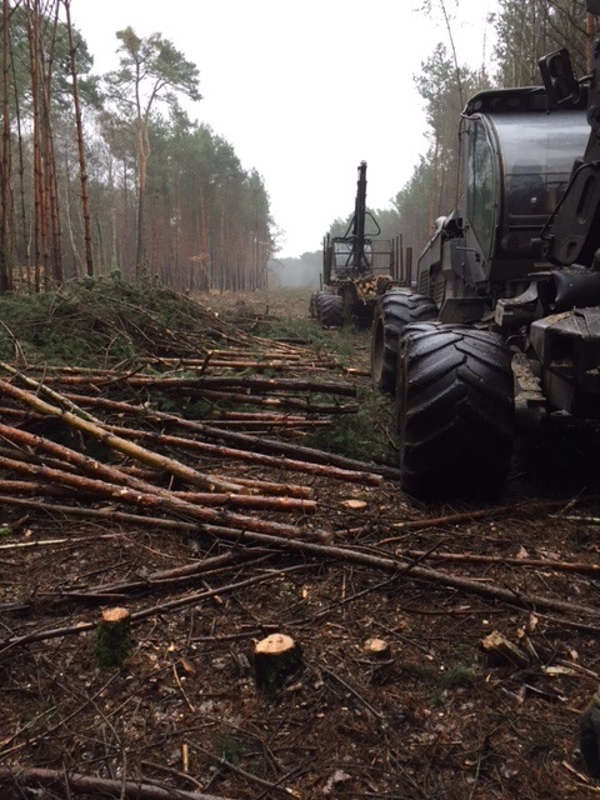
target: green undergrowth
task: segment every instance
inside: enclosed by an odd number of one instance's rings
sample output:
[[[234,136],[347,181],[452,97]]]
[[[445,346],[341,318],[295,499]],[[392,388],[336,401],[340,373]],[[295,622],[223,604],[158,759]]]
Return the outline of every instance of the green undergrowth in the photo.
[[[266,335],[270,338],[277,339],[297,339],[311,344],[320,355],[333,354],[342,366],[349,366],[351,357],[358,342],[362,343],[363,339],[344,329],[337,330],[333,329],[324,330],[315,322],[307,318],[289,318],[278,320],[272,323],[269,331]]]
[[[308,446],[328,450],[356,459],[392,463],[394,459],[391,428],[393,421],[392,405],[389,399],[368,386],[361,386],[358,390],[357,402],[359,407],[357,413],[335,415],[331,426],[318,429],[303,441]]]
[[[0,358],[13,359],[19,346],[28,362],[64,364],[97,367],[109,366],[157,353],[162,344],[168,351],[169,343],[173,344],[173,332],[195,335],[211,317],[203,307],[170,290],[141,282],[135,285],[124,282],[116,274],[108,278],[86,279],[55,291],[37,294],[9,294],[0,296]]]
[[[359,407],[357,413],[335,415],[330,426],[317,429],[302,442],[307,446],[327,450],[352,458],[394,464],[396,455],[393,444],[393,408],[390,399],[366,384],[358,387],[357,403]],[[272,325],[268,336],[275,339],[283,338],[297,339],[311,344],[323,359],[331,355],[341,367],[366,367],[370,336],[369,331],[359,331],[346,327],[339,329],[324,329],[310,318],[290,317],[280,319]],[[331,403],[331,397],[313,394],[314,403]]]

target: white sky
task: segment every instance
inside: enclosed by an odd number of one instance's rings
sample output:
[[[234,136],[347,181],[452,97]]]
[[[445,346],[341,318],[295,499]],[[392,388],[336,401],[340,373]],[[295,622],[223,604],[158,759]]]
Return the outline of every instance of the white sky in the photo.
[[[356,185],[356,168],[360,160],[368,161],[368,204],[383,209],[409,177],[419,154],[427,150],[423,104],[414,87],[413,76],[440,40],[449,44],[441,15],[429,19],[417,10],[422,0],[168,0],[73,0],[72,21],[80,29],[95,59],[94,72],[102,73],[117,66],[115,31],[130,25],[140,37],[159,31],[200,68],[201,103],[186,105],[191,117],[207,124],[232,143],[245,168],[256,167],[265,180],[275,222],[282,231],[280,258],[320,248],[321,238],[333,219],[352,212]],[[445,0],[452,15],[459,61],[478,68],[484,53],[484,19],[496,6],[495,0]],[[493,30],[487,25],[487,61],[491,51]]]

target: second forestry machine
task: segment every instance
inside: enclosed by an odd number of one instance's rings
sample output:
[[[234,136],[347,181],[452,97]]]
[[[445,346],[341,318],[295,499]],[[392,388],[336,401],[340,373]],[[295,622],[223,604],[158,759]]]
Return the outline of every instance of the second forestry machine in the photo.
[[[381,229],[376,219],[366,206],[367,164],[363,160],[358,167],[358,179],[354,213],[343,236],[326,235],[323,244],[323,271],[321,279],[322,290],[313,294],[310,301],[310,315],[325,326],[341,326],[345,324],[353,324],[358,327],[367,327],[371,325],[376,299],[395,284],[394,275],[398,267],[400,252],[398,238],[387,240],[378,239]],[[372,230],[366,231],[367,220],[371,222]]]

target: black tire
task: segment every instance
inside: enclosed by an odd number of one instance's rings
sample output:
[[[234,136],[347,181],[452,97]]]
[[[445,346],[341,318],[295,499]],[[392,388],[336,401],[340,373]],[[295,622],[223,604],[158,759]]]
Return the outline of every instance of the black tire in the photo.
[[[343,323],[359,330],[363,330],[367,329],[371,326],[373,318],[374,301],[363,302],[360,298],[356,288],[353,284],[350,283],[345,285],[342,292],[343,308]]]
[[[341,327],[343,323],[343,301],[341,297],[335,294],[331,294],[324,292],[318,292],[316,299],[316,306],[317,318],[321,325],[329,327]]]
[[[423,498],[490,497],[502,492],[510,464],[514,439],[514,391],[510,352],[500,337],[492,333],[460,327],[424,323],[406,328],[401,347],[397,393],[397,424],[403,487],[408,493]]]
[[[316,299],[319,292],[313,292],[310,297],[309,304],[309,317],[312,319],[317,319],[317,314]]]
[[[371,368],[372,382],[375,388],[390,394],[394,393],[396,381],[397,357],[399,342],[407,325],[417,322],[436,319],[437,309],[433,300],[423,295],[414,293],[407,289],[392,289],[384,294],[378,301],[375,307],[371,339]]]

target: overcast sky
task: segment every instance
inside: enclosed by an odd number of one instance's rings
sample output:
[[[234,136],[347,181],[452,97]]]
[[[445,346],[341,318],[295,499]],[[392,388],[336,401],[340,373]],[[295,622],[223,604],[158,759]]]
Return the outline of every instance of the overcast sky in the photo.
[[[368,204],[383,209],[409,177],[419,155],[427,150],[423,104],[414,87],[413,76],[439,41],[449,42],[440,12],[429,19],[417,10],[423,0],[167,0],[73,0],[72,21],[81,30],[95,59],[94,70],[101,73],[117,66],[115,31],[130,25],[140,37],[159,31],[200,68],[201,102],[186,106],[191,117],[209,125],[233,145],[245,168],[255,167],[262,174],[271,200],[272,216],[282,232],[280,258],[320,248],[321,238],[332,220],[352,212],[356,182],[356,168],[360,160],[368,161]],[[493,30],[483,22],[497,3],[493,0],[445,0],[454,17],[453,25],[459,60],[477,68],[491,54]]]

